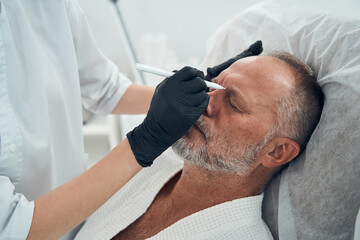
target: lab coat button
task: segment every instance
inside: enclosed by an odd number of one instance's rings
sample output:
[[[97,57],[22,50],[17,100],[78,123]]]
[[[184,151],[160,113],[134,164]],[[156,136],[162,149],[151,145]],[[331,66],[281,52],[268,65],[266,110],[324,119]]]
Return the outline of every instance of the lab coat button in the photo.
[[[15,152],[17,148],[15,144],[11,144],[10,147],[10,152],[14,153]]]

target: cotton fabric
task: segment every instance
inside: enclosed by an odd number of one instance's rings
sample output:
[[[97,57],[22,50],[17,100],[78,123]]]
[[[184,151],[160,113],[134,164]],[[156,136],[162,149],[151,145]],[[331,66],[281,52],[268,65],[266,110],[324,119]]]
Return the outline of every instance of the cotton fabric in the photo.
[[[145,213],[149,206],[163,186],[175,175],[183,168],[183,160],[176,156],[173,151],[170,149],[155,160],[154,164],[151,167],[143,169],[121,189],[108,201],[91,216],[87,220],[75,239],[78,240],[97,240],[110,239],[128,226]],[[261,217],[261,207],[263,195],[259,195],[226,202],[203,210],[195,213],[182,219],[150,238],[154,240],[164,239],[168,240],[177,239],[225,239],[242,239],[250,240],[255,239],[259,240],[272,239],[271,234]]]
[[[87,164],[83,145],[81,104],[96,114],[105,114],[112,111],[131,82],[117,71],[117,67],[103,55],[96,46],[85,16],[76,1],[60,0],[48,1],[26,0],[13,0],[9,1],[1,1],[0,26],[0,180],[0,239],[26,239],[33,218],[34,200],[83,172]],[[61,239],[73,239],[73,233]]]

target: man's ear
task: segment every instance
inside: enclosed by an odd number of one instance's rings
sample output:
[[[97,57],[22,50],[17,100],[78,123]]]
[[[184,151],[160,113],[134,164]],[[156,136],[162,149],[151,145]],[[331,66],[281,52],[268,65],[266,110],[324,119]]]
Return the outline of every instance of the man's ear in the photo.
[[[288,138],[275,138],[270,144],[270,145],[267,151],[263,156],[262,161],[261,160],[262,165],[268,168],[273,168],[278,167],[285,164],[289,162],[293,159],[298,155],[300,151],[300,147],[298,143]]]

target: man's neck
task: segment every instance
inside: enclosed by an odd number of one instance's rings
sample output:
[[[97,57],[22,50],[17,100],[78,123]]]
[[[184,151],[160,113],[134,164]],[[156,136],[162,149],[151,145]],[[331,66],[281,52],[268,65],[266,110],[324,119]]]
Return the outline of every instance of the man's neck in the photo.
[[[241,176],[234,174],[222,173],[209,171],[185,161],[184,167],[182,172],[177,174],[171,179],[165,185],[158,194],[151,205],[143,216],[130,225],[127,229],[118,234],[115,239],[147,238],[155,235],[164,229],[170,226],[176,222],[194,213],[218,204],[240,198],[257,195],[261,193],[264,180],[267,177],[261,166],[256,168],[248,176]]]
[[[252,174],[245,176],[240,176],[235,174],[216,172],[212,172],[188,162],[185,162],[183,171],[180,177],[172,187],[170,187],[167,198],[169,200],[178,207],[182,207],[181,205],[192,208],[195,212],[227,201],[261,194],[263,186],[261,183],[264,176],[257,176],[260,174]]]

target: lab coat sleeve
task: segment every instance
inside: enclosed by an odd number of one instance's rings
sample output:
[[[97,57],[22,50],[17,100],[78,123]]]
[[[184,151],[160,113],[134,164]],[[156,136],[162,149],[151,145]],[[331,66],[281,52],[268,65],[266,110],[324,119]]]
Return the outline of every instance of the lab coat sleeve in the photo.
[[[354,240],[360,240],[360,209],[359,209],[356,220],[355,225],[354,236]]]
[[[8,177],[0,176],[0,239],[26,239],[31,225],[34,209],[34,202],[26,199],[24,195],[18,193],[14,193],[14,186],[11,182]]]
[[[76,0],[70,0],[68,3],[68,14],[72,32],[78,65],[79,76],[80,80],[82,100],[84,107],[96,114],[107,114],[113,111],[113,110],[125,92],[127,88],[131,85],[131,81],[122,74],[119,71],[115,64],[110,61],[99,49],[96,44],[86,17],[81,8]]]

